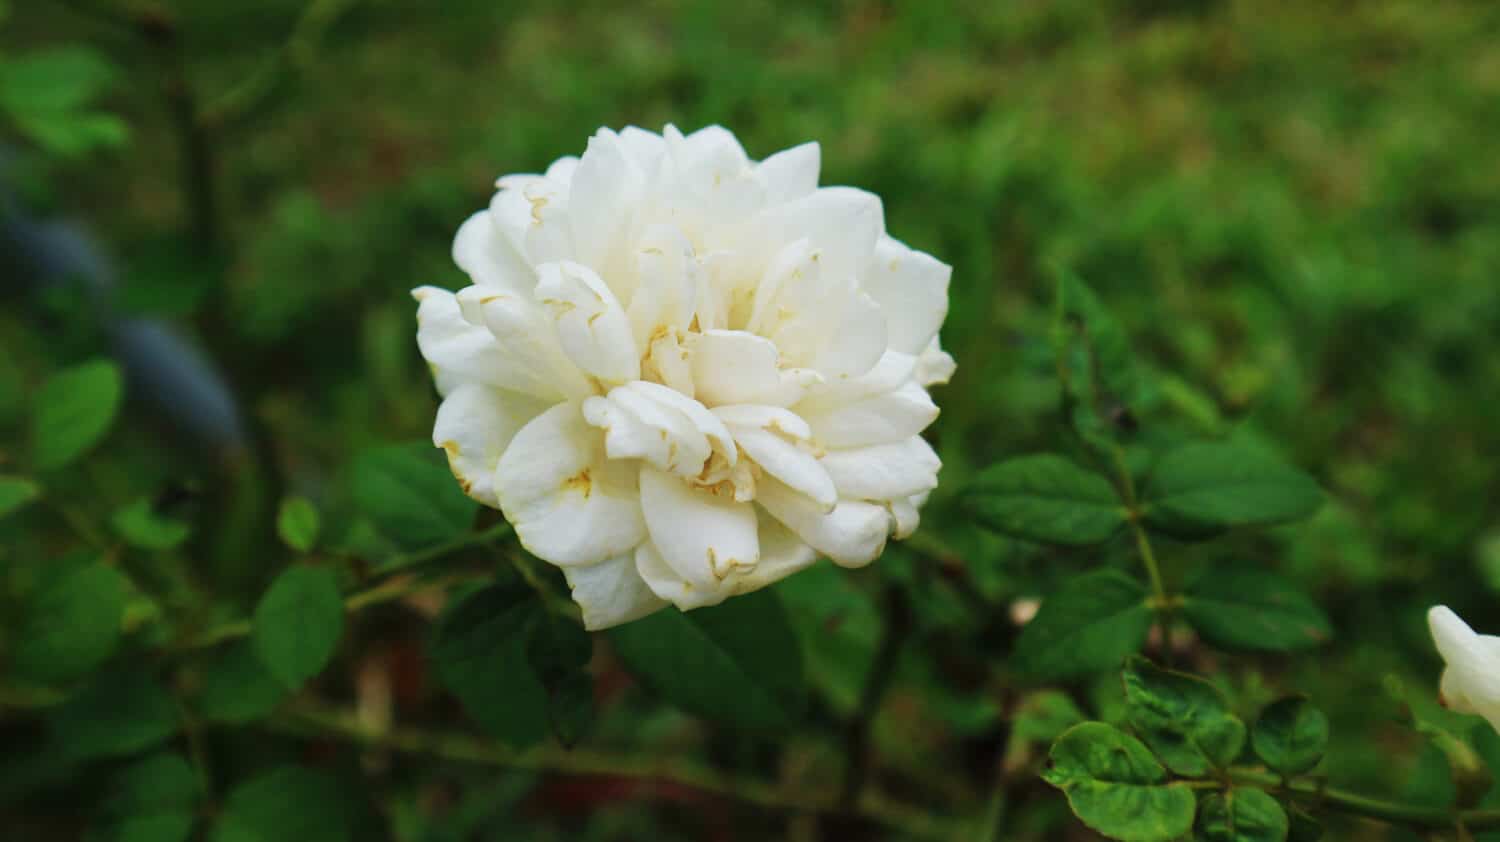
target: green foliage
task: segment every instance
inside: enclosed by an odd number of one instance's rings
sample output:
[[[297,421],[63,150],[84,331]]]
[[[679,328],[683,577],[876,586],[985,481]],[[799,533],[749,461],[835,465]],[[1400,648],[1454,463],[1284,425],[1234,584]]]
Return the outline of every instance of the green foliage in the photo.
[[[32,598],[11,659],[10,668],[13,674],[38,682],[67,682],[83,677],[101,665],[114,651],[120,636],[127,595],[128,582],[117,570],[101,561],[63,566],[48,577]]]
[[[110,670],[95,673],[91,682],[51,713],[50,719],[53,742],[61,747],[62,756],[76,761],[104,756],[128,755],[153,747],[170,737],[178,728],[178,709],[172,697],[153,676],[136,668],[116,667]]]
[[[41,488],[33,481],[24,477],[0,475],[0,519],[24,507],[41,496]]]
[[[90,109],[90,104],[111,85],[117,73],[98,51],[82,47],[66,47],[31,53],[22,57],[0,60],[0,116],[4,116],[32,141],[49,153],[66,157],[78,156],[99,148],[117,146],[123,143],[129,135],[126,124],[116,116]]]
[[[1268,525],[1310,517],[1322,503],[1323,495],[1314,480],[1256,448],[1224,443],[1202,443],[1189,445],[1170,452],[1156,464],[1145,490],[1143,504],[1147,522],[1154,528],[1175,534],[1191,535],[1220,528]]]
[[[323,670],[333,656],[343,629],[344,607],[335,574],[327,568],[298,565],[287,569],[275,580],[256,606],[252,636],[255,652],[271,675],[288,688],[295,689]]]
[[[114,420],[123,395],[123,379],[119,368],[113,362],[95,360],[75,366],[53,376],[36,393],[32,410],[32,460],[39,470],[52,471],[62,468],[88,451],[102,439]]]
[[[1198,837],[1206,842],[1285,842],[1289,832],[1289,820],[1286,812],[1276,800],[1262,790],[1236,788],[1224,794],[1212,793],[1205,796],[1199,807],[1197,830]]]
[[[514,583],[493,585],[474,591],[451,605],[436,624],[429,655],[439,679],[460,701],[471,718],[497,738],[513,746],[525,746],[541,740],[549,730],[548,690],[531,666],[527,651],[528,629],[544,609],[526,586]]]
[[[1105,478],[1077,466],[1066,458],[1053,454],[1036,454],[1002,462],[985,469],[966,494],[965,503],[986,526],[1008,535],[1029,540],[1067,545],[1090,545],[1106,540],[1124,523],[1128,511],[1118,502],[1113,488]]]
[[[1303,697],[1290,697],[1278,701],[1265,709],[1255,724],[1252,733],[1252,745],[1256,754],[1271,768],[1285,775],[1294,775],[1309,771],[1322,759],[1329,742],[1329,722],[1326,714]]]
[[[1322,610],[1294,584],[1272,572],[1241,566],[1207,568],[1186,590],[1182,604],[1182,614],[1206,639],[1225,648],[1258,651],[1295,651],[1323,644],[1332,637],[1331,623]]]
[[[1222,693],[1207,682],[1193,676],[1160,668],[1138,656],[1129,660],[1123,673],[1128,720],[1163,763],[1175,773],[1187,776],[1203,776],[1212,770],[1226,768],[1242,750],[1246,737],[1245,724],[1230,712]]]
[[[641,620],[611,629],[610,640],[633,673],[667,702],[698,716],[733,727],[754,730],[787,729],[800,719],[804,705],[803,664],[797,638],[778,599],[769,591],[759,591],[729,600],[717,606],[686,612],[663,610]]]
[[[570,747],[575,744],[590,725],[593,717],[594,682],[586,669],[593,652],[592,638],[575,620],[562,618],[551,612],[544,612],[531,623],[527,638],[526,650],[528,665],[546,689],[548,696],[548,716],[552,732],[563,745]]]
[[[463,494],[438,452],[425,444],[387,445],[365,451],[356,458],[353,468],[352,487],[353,498],[361,513],[365,514],[384,532],[405,547],[421,546],[451,538],[467,530],[472,521],[477,505]]]
[[[225,648],[204,671],[197,706],[197,712],[207,720],[232,723],[246,723],[265,717],[289,695],[288,688],[270,672],[256,652],[254,644],[249,641],[239,641]]]
[[[198,803],[202,795],[198,778],[184,758],[174,753],[159,753],[135,762],[120,771],[113,779],[109,795],[102,805],[90,842],[184,842],[190,837],[196,818]]]
[[[1073,810],[1083,822],[1106,837],[1127,842],[1164,842],[1184,835],[1192,827],[1195,810],[1194,792],[1180,783],[1168,783],[1166,772],[1141,741],[1105,723],[1089,722],[1075,726],[1060,737],[1051,749],[1051,766],[1044,775],[1047,782],[1064,791]]]
[[[302,497],[288,497],[282,501],[278,510],[277,523],[278,535],[287,546],[301,553],[310,552],[316,544],[320,523],[318,511],[310,501]]]
[[[1118,571],[1102,570],[1073,578],[1060,589],[1046,598],[1034,619],[1026,625],[1016,643],[1014,665],[1019,673],[1041,679],[1068,678],[1118,667],[1127,656],[1139,651],[1153,622],[1147,592],[1141,584]]]
[[[115,530],[128,544],[141,549],[152,551],[164,551],[174,549],[187,540],[191,533],[191,526],[180,521],[159,514],[149,499],[141,498],[116,511],[110,521]]]
[[[345,795],[336,781],[325,773],[298,766],[279,766],[238,784],[229,793],[222,812],[209,837],[212,842],[280,842],[284,840],[302,840],[306,842],[343,842],[352,838],[353,815]]]

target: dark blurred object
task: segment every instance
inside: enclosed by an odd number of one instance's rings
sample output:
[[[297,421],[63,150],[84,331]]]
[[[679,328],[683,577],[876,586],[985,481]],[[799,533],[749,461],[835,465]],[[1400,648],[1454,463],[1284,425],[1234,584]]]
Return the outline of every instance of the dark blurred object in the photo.
[[[161,320],[123,316],[113,307],[116,271],[95,240],[78,224],[60,219],[34,219],[9,186],[0,181],[0,267],[17,295],[35,294],[61,285],[78,285],[130,381],[133,394],[143,398],[176,427],[203,448],[225,456],[246,448],[247,436],[238,405],[220,373],[195,345]],[[0,167],[11,166],[10,156],[0,150]]]

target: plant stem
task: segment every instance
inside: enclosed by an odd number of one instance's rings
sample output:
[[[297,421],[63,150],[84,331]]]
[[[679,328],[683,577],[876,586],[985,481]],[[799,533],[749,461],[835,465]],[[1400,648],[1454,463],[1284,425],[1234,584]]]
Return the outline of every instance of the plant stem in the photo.
[[[1146,531],[1140,521],[1139,503],[1133,479],[1126,463],[1123,450],[1117,445],[1111,445],[1110,454],[1117,476],[1121,493],[1129,513],[1128,521],[1136,543],[1138,551],[1150,579],[1154,595],[1160,605],[1164,606],[1170,603],[1158,562]]]
[[[1345,790],[1325,787],[1318,782],[1303,780],[1283,782],[1279,775],[1255,769],[1234,768],[1230,772],[1231,781],[1258,785],[1338,811],[1410,827],[1452,829],[1457,821],[1471,831],[1500,828],[1500,809],[1484,809],[1456,811],[1451,809],[1400,803],[1363,795]]]
[[[855,713],[846,726],[845,739],[845,772],[839,802],[846,809],[856,805],[869,773],[869,752],[873,720],[894,676],[901,648],[911,630],[910,611],[901,588],[892,586],[885,589],[882,639],[865,681]]]
[[[507,521],[500,521],[488,528],[456,537],[445,542],[418,550],[394,555],[379,566],[376,575],[383,577],[412,568],[460,550],[489,543],[509,533],[511,528]]]
[[[426,755],[452,761],[497,767],[527,769],[567,775],[597,775],[628,778],[655,783],[667,783],[733,799],[744,804],[790,812],[838,813],[842,811],[833,800],[751,778],[730,774],[686,760],[621,756],[581,749],[566,750],[547,744],[519,752],[468,734],[396,729],[374,729],[360,722],[353,713],[317,706],[300,706],[266,723],[271,729],[301,736],[334,738],[400,753]],[[856,816],[886,827],[906,838],[945,840],[952,839],[952,827],[922,810],[866,791],[852,811]]]
[[[369,607],[394,601],[427,589],[446,587],[456,582],[472,578],[474,574],[464,574],[431,579],[393,579],[371,588],[353,593],[344,600],[346,613],[354,613]],[[252,629],[252,621],[247,619],[223,624],[197,635],[178,642],[172,648],[178,650],[190,650],[206,648],[249,635]]]

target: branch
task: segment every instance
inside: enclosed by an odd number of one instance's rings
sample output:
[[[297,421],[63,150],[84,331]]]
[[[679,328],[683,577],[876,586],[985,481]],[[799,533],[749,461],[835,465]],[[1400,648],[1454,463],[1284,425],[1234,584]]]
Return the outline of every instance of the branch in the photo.
[[[1229,772],[1232,781],[1259,785],[1314,804],[1350,814],[1406,826],[1450,830],[1458,823],[1471,831],[1500,829],[1500,809],[1457,810],[1401,803],[1363,795],[1342,789],[1323,787],[1320,782],[1304,780],[1285,782],[1274,773],[1253,769],[1234,768]]]
[[[379,584],[352,593],[345,600],[346,613],[356,613],[371,606],[391,602],[430,588],[444,587],[472,576],[466,574],[430,579],[408,578],[387,578]],[[383,565],[377,575],[386,577],[463,549],[488,543],[506,534],[511,527],[504,521],[483,530],[463,535],[446,542],[416,551],[394,556]],[[178,642],[172,648],[180,650],[202,649],[245,636],[251,632],[252,622],[247,619],[224,624]]]
[[[788,812],[845,813],[876,823],[910,838],[951,841],[954,828],[919,809],[867,791],[850,811],[839,808],[833,799],[795,791],[749,777],[734,775],[687,760],[634,757],[545,745],[519,752],[465,733],[373,728],[360,722],[353,713],[319,706],[298,707],[266,723],[272,730],[304,737],[333,738],[401,753],[425,755],[461,763],[532,770],[565,775],[599,775],[670,784],[717,795],[748,805]]]
[[[856,805],[869,773],[869,750],[874,718],[895,674],[901,648],[912,629],[910,610],[899,586],[890,586],[885,589],[883,612],[883,636],[865,681],[855,713],[847,725],[845,740],[846,767],[839,803],[846,808]]]

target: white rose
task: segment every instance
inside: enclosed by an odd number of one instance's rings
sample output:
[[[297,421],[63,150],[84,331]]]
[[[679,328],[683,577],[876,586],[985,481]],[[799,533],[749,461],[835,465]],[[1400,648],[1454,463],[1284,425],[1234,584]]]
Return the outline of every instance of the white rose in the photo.
[[[1440,684],[1440,692],[1445,705],[1457,712],[1481,715],[1500,731],[1500,637],[1478,634],[1450,609],[1445,606],[1435,606],[1428,612],[1429,625],[1435,644],[1446,665]]]
[[[754,163],[729,131],[715,126],[685,136],[669,125],[661,135],[635,128],[598,131],[581,158],[562,157],[542,175],[503,176],[489,208],[470,217],[456,234],[453,257],[474,283],[456,294],[433,287],[418,288],[418,342],[443,397],[433,432],[467,494],[502,511],[529,552],[563,569],[589,628],[603,628],[641,617],[670,602],[685,611],[762,587],[810,565],[819,554],[852,568],[878,557],[888,536],[905,537],[917,526],[919,507],[936,484],[940,460],[919,434],[939,415],[926,387],[947,380],[955,366],[936,338],[946,313],[950,267],[886,235],[879,198],[848,187],[818,188],[819,146],[810,142]]]

